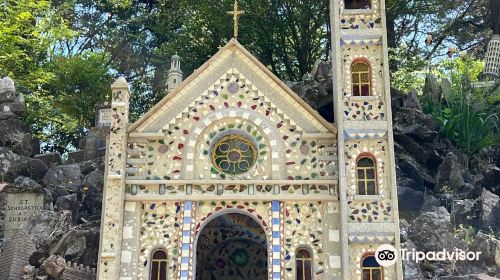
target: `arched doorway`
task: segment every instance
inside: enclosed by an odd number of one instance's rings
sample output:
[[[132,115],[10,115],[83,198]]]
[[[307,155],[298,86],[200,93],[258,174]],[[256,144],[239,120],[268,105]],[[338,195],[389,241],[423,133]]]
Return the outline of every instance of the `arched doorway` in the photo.
[[[252,218],[244,214],[232,213],[228,213],[217,217],[207,223],[200,233],[197,240],[196,257],[196,280],[268,280],[268,251],[266,234],[260,225]]]

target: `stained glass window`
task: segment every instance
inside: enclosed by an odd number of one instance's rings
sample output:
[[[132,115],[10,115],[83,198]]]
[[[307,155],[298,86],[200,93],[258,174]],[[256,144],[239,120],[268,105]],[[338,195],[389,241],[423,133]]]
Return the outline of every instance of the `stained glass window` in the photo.
[[[357,61],[352,64],[351,73],[352,71],[352,92],[353,96],[371,96],[371,88],[370,77],[371,75],[370,66],[367,62],[363,61]]]
[[[150,280],[166,280],[167,278],[167,255],[163,250],[159,250],[154,252],[152,256],[151,265]]]
[[[299,280],[311,280],[312,278],[312,262],[311,253],[306,249],[302,248],[296,251],[296,279]]]
[[[362,280],[381,280],[382,278],[382,269],[381,267],[376,260],[374,256],[368,256],[362,259]]]
[[[345,8],[346,9],[371,9],[371,1],[369,0],[344,0]]]
[[[214,165],[219,171],[227,174],[236,175],[245,173],[251,169],[255,162],[257,157],[257,150],[253,141],[243,135],[237,134],[231,134],[222,137],[216,141],[212,148],[212,161]]]
[[[376,176],[375,171],[376,173],[375,163],[373,159],[369,157],[365,156],[358,159],[357,164],[357,175],[358,193],[361,195],[373,195],[377,194],[376,185]]]

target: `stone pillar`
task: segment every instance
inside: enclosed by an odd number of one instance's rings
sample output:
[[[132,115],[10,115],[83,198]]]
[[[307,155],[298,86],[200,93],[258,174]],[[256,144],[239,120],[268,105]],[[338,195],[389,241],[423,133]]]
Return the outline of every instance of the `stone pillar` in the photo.
[[[100,251],[98,269],[98,279],[103,280],[114,280],[119,279],[121,250],[122,246],[123,219],[125,190],[125,177],[127,142],[127,129],[129,109],[129,103],[130,93],[128,84],[124,78],[120,77],[111,85],[112,93],[112,116],[106,161],[105,184],[103,194],[103,207],[101,223]]]
[[[332,64],[333,90],[334,118],[337,129],[338,181],[339,205],[339,213],[340,221],[339,230],[340,244],[339,252],[325,252],[329,256],[340,256],[340,263],[337,268],[341,270],[341,279],[350,279],[350,272],[349,249],[348,245],[347,210],[346,194],[347,184],[345,175],[346,173],[344,154],[345,153],[343,132],[344,126],[343,117],[344,119],[342,88],[342,75],[341,52],[342,50],[340,42],[341,29],[340,22],[340,12],[339,1],[330,0],[330,19],[332,31],[331,34],[332,40]]]
[[[121,256],[121,265],[120,278],[121,280],[130,279],[138,279],[139,263],[139,257],[141,250],[140,246],[141,216],[141,209],[142,203],[131,201],[125,202],[124,222],[122,238],[123,238]]]
[[[484,75],[491,77],[494,79],[498,79],[500,76],[500,35],[496,34],[492,36],[492,37],[489,43],[485,59],[485,64]]]

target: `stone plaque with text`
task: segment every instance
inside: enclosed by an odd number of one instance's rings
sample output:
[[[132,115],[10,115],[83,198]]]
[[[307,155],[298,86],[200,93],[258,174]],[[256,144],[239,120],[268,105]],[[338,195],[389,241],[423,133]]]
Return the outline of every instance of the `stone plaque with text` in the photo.
[[[110,126],[112,117],[112,109],[99,109],[99,115],[98,122],[98,126],[102,127],[105,126]]]
[[[6,202],[5,212],[4,229],[4,237],[10,237],[14,236],[17,231],[26,223],[32,214],[38,211],[43,210],[44,200],[44,195],[41,193],[7,193]]]

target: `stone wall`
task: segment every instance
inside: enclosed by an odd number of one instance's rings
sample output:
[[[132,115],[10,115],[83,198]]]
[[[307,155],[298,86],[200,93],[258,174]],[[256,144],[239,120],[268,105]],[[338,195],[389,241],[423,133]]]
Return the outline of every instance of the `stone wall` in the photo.
[[[0,279],[5,280],[15,280],[22,279],[23,274],[22,269],[24,266],[29,265],[28,259],[32,253],[36,251],[35,245],[27,234],[20,232],[10,241],[5,249],[0,256]]]

